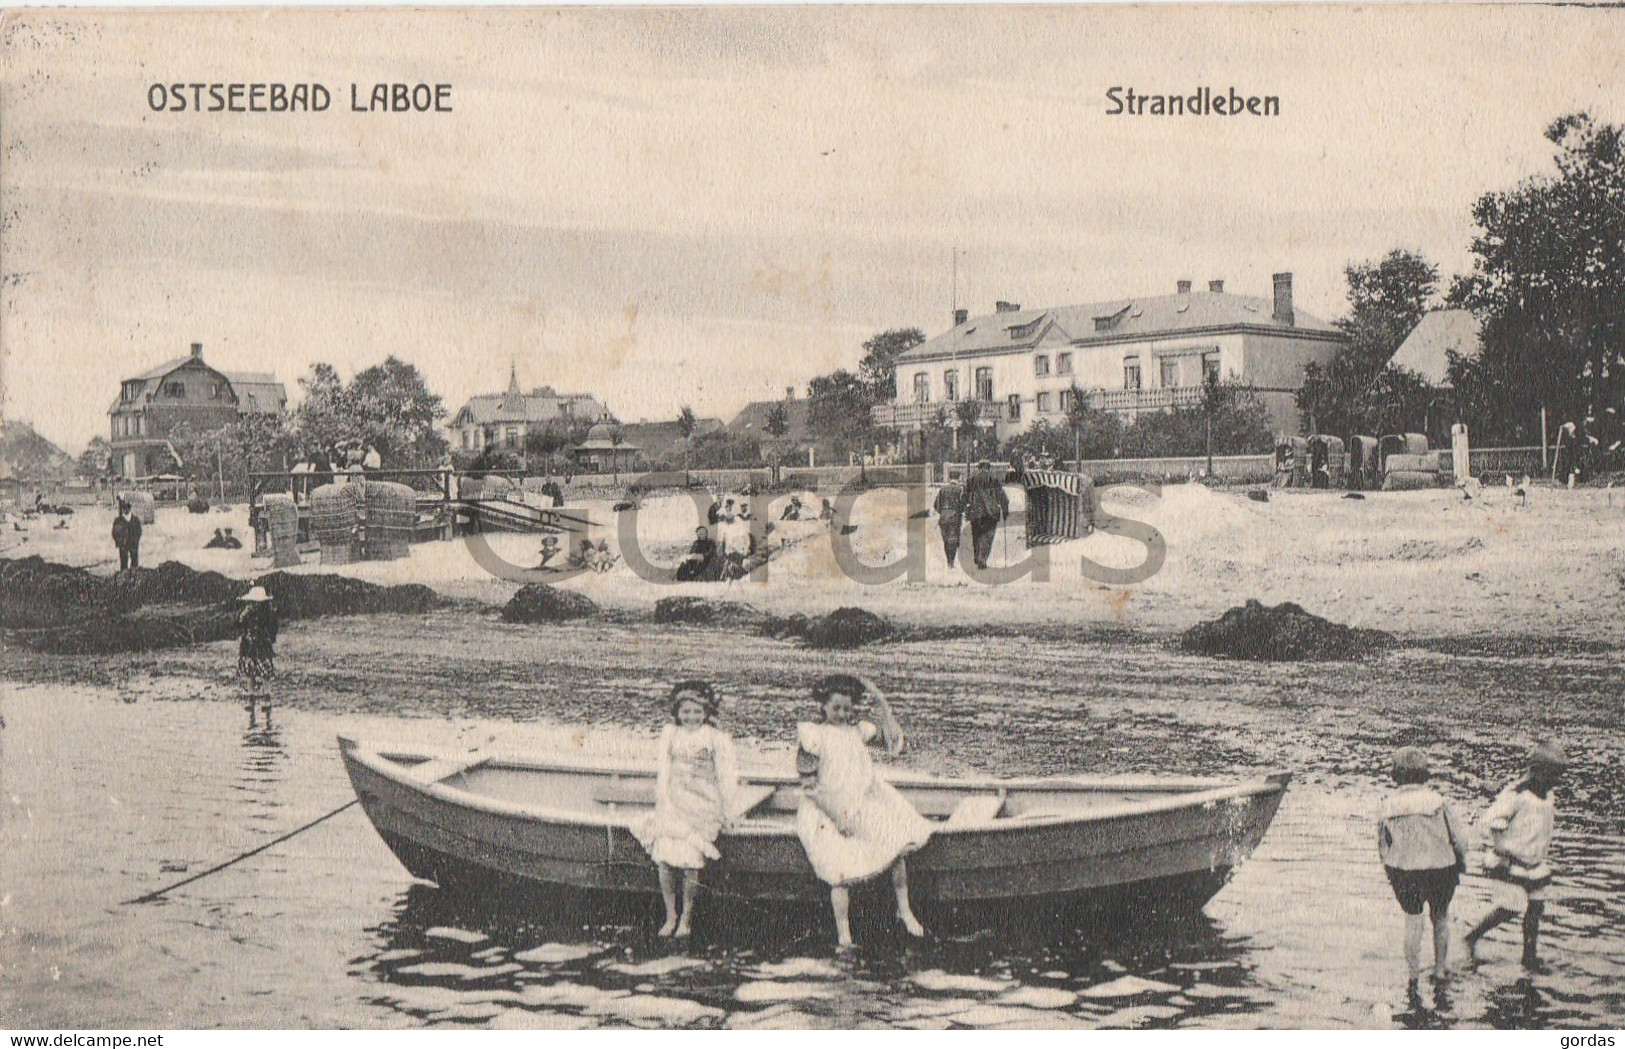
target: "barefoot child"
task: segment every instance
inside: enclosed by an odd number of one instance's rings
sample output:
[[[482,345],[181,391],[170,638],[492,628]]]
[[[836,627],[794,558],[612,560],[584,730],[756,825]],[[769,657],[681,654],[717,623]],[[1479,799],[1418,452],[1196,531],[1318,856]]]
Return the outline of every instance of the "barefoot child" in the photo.
[[[1486,812],[1485,821],[1490,837],[1486,844],[1485,873],[1493,882],[1494,909],[1465,936],[1471,950],[1488,931],[1522,914],[1523,967],[1532,970],[1538,967],[1538,935],[1553,871],[1546,859],[1554,828],[1555,811],[1551,794],[1568,762],[1557,743],[1543,740],[1529,752],[1527,773],[1504,789]]]
[[[699,872],[707,861],[721,858],[714,844],[729,814],[737,785],[737,763],[732,739],[714,726],[718,705],[713,688],[705,681],[689,680],[674,685],[669,702],[673,723],[666,726],[660,737],[655,810],[634,833],[657,864],[666,920],[658,935],[686,937],[691,933],[692,910],[699,885]],[[682,907],[678,907],[676,870],[682,871]]]
[[[253,723],[261,683],[275,675],[274,648],[278,631],[278,621],[270,596],[262,586],[255,585],[239,599],[244,604],[238,616],[237,623],[240,640],[239,647],[238,674],[247,679],[249,686],[248,710]],[[266,697],[264,705],[268,726],[271,707],[270,700]]]
[[[872,682],[841,673],[825,677],[812,690],[819,707],[819,721],[799,724],[797,767],[804,787],[796,822],[798,835],[817,876],[829,886],[839,945],[850,946],[849,887],[889,870],[894,890],[898,917],[912,936],[924,936],[924,930],[910,907],[905,856],[923,845],[931,834],[930,824],[877,772],[867,746],[879,734],[892,757],[902,752],[904,737],[882,693]],[[866,697],[874,703],[881,726],[855,718],[856,704]]]
[[[1395,895],[1405,915],[1404,951],[1412,982],[1419,978],[1424,927],[1423,906],[1428,907],[1433,933],[1435,980],[1446,976],[1449,933],[1449,907],[1465,863],[1467,847],[1459,819],[1444,798],[1425,784],[1430,774],[1426,757],[1417,747],[1403,747],[1394,755],[1392,772],[1399,789],[1385,799],[1378,831],[1378,852]]]

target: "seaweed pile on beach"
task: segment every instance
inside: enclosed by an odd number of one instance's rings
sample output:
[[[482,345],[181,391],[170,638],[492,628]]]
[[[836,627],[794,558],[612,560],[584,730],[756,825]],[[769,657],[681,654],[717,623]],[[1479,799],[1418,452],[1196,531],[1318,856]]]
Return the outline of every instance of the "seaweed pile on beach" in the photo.
[[[106,576],[34,557],[0,560],[0,628],[9,642],[47,653],[86,654],[149,650],[228,639],[235,635],[235,602],[252,584],[213,572],[199,572],[178,562]],[[273,597],[283,620],[386,612],[405,613],[424,612],[448,603],[438,593],[419,585],[384,587],[335,575],[291,575],[275,571],[257,580]]]
[[[1216,619],[1193,626],[1181,636],[1180,647],[1188,653],[1217,657],[1261,661],[1310,661],[1358,659],[1382,651],[1393,642],[1392,636],[1382,631],[1350,627],[1313,615],[1292,602],[1269,607],[1250,599],[1244,605],[1232,608]]]

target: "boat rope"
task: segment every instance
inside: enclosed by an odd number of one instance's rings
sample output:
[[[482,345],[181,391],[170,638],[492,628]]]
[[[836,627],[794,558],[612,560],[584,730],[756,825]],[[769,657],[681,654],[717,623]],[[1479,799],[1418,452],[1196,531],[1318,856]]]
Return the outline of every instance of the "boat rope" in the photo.
[[[300,834],[360,803],[358,797],[275,839],[201,872],[142,896],[124,901],[121,905],[143,904],[157,900],[173,890],[187,885],[232,866],[243,860],[263,852]]]

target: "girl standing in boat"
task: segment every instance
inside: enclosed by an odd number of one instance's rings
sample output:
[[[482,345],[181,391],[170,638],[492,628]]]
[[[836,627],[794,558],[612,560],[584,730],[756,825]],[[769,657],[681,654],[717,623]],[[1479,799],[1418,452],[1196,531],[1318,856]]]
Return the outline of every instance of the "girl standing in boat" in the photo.
[[[669,698],[672,722],[665,727],[659,740],[655,810],[634,833],[657,865],[666,919],[659,936],[690,936],[693,906],[699,888],[699,873],[707,861],[721,858],[714,843],[730,811],[737,784],[737,763],[732,739],[715,726],[718,705],[714,690],[705,681],[693,680],[676,683]],[[682,893],[679,911],[676,871],[681,870]]]
[[[240,599],[243,605],[237,620],[240,641],[239,646],[238,674],[248,680],[250,693],[247,706],[253,722],[258,694],[262,682],[275,675],[274,646],[277,637],[278,623],[270,596],[262,586],[255,585]],[[265,709],[269,725],[270,704],[267,699]]]
[[[820,721],[798,724],[797,770],[802,779],[803,794],[797,814],[797,831],[816,874],[829,886],[839,945],[851,945],[849,914],[849,887],[890,869],[899,919],[911,935],[922,936],[926,933],[910,907],[905,856],[925,844],[931,833],[929,823],[877,772],[867,745],[879,736],[891,757],[902,753],[904,736],[883,694],[871,681],[842,673],[824,677],[812,690],[819,707]],[[857,703],[866,698],[873,703],[880,725],[856,718]]]

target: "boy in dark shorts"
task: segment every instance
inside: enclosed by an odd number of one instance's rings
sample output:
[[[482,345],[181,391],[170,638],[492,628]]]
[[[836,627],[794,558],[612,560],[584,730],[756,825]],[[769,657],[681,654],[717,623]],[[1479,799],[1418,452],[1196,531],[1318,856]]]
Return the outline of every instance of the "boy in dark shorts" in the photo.
[[[1413,983],[1421,973],[1421,948],[1425,925],[1423,910],[1426,905],[1433,930],[1435,980],[1446,976],[1449,935],[1449,908],[1465,864],[1467,841],[1458,818],[1442,796],[1426,785],[1430,772],[1425,755],[1416,747],[1402,747],[1394,756],[1392,773],[1398,789],[1386,798],[1378,828],[1378,852],[1395,895],[1405,915],[1404,952]]]

